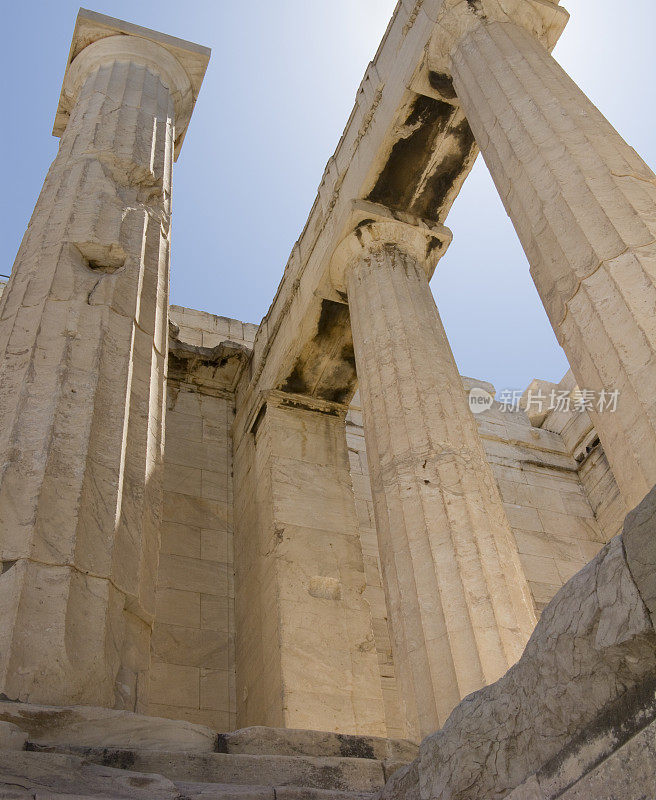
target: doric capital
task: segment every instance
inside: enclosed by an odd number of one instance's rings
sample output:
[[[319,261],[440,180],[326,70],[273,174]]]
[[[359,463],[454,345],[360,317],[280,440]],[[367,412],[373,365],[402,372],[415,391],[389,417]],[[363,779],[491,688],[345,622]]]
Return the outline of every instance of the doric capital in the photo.
[[[395,214],[382,206],[365,201],[355,201],[353,211],[351,232],[340,242],[333,255],[330,272],[332,284],[337,291],[346,292],[346,273],[355,262],[382,247],[391,245],[417,260],[430,279],[439,260],[445,253],[452,239],[451,231],[443,225],[430,223],[404,214]]]
[[[429,47],[429,69],[437,73],[449,74],[452,54],[464,37],[487,23],[494,22],[512,23],[523,27],[539,40],[548,50],[552,50],[562,33],[569,18],[568,12],[558,4],[558,0],[444,0],[437,18],[435,29]]]
[[[115,61],[124,62],[129,61],[146,67],[158,74],[171,93],[175,109],[175,124],[176,130],[175,155],[177,159],[195,104],[210,56],[210,49],[109,17],[82,9],[77,19],[53,130],[54,136],[61,136],[66,128],[70,114],[87,77],[99,66]]]

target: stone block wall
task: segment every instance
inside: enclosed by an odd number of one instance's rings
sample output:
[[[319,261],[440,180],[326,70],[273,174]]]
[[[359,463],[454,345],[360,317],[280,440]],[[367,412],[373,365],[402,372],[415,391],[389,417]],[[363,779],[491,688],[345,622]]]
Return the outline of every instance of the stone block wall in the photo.
[[[157,615],[152,641],[150,714],[205,724],[223,732],[236,728],[234,656],[234,599],[232,541],[232,518],[233,514],[231,425],[234,417],[234,402],[231,394],[217,385],[187,381],[184,376],[170,373],[168,386],[162,539],[157,590]],[[180,328],[180,340],[196,346],[210,348],[227,339],[242,344],[251,343],[256,327],[212,315],[171,306],[171,321]]]
[[[153,634],[150,714],[199,722],[224,731],[236,727],[234,574],[233,559],[233,458],[231,428],[234,417],[234,388],[220,382],[218,371],[206,370],[201,377],[172,370],[169,375],[165,472],[165,498],[158,589],[157,618]],[[538,614],[559,590],[617,533],[626,512],[605,456],[586,412],[552,413],[535,425],[523,411],[507,412],[497,403],[476,421],[506,509]],[[371,609],[388,737],[401,737],[406,734],[402,720],[383,589],[359,396],[354,396],[345,430],[366,580],[365,598]],[[250,349],[258,326],[172,305],[171,320],[178,329],[177,340],[205,355],[226,340]],[[570,374],[561,381],[560,388],[576,389]],[[464,379],[465,383],[492,388],[482,382]]]
[[[602,532],[605,542],[620,533],[625,518],[629,510],[620,494],[618,485],[612,472],[609,463],[591,419],[587,412],[570,411],[551,411],[541,425],[543,430],[551,431],[560,435],[566,447],[572,454],[576,462],[580,480]],[[572,373],[568,372],[558,386],[559,390],[575,391],[577,387]]]
[[[532,593],[536,611],[540,613],[561,587],[596,555],[607,540],[597,520],[579,476],[576,461],[559,435],[550,431],[532,427],[525,412],[504,412],[497,402],[493,408],[477,417],[479,431],[501,493],[505,510],[514,533],[522,565]]]

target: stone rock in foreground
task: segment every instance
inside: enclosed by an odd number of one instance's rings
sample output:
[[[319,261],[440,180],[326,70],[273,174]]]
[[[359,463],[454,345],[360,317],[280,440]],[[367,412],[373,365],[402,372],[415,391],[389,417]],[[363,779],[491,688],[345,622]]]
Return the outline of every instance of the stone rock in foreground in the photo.
[[[652,622],[656,622],[656,486],[637,507],[625,519],[623,537],[628,566],[634,579],[640,590],[641,595],[652,616]]]
[[[207,727],[187,722],[140,715],[129,712],[84,706],[52,707],[10,702],[0,702],[0,722],[12,723],[26,732],[31,743],[48,746],[70,746],[99,747],[203,753],[216,751],[217,734]]]
[[[547,607],[519,662],[501,680],[467,697],[456,708],[443,728],[423,741],[418,761],[394,774],[381,795],[386,800],[501,800],[532,776],[616,702],[620,719],[623,713],[621,699],[638,686],[651,683],[656,675],[656,635],[649,613],[627,563],[622,537],[615,537],[594,560],[568,582]],[[537,800],[549,795],[535,794]]]

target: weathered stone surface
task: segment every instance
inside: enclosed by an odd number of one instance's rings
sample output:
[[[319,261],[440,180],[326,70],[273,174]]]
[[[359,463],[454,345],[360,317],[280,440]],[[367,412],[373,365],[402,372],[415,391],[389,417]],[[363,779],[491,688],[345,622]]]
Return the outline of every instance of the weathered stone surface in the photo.
[[[0,721],[0,750],[8,751],[13,750],[23,750],[28,738],[28,734],[23,729],[12,723],[4,721]]]
[[[261,786],[226,784],[215,784],[184,782],[175,781],[177,788],[185,800],[276,800],[277,790],[274,786]]]
[[[518,659],[535,623],[531,598],[499,492],[484,451],[445,332],[428,283],[432,252],[439,244],[435,231],[426,225],[382,220],[365,222],[343,241],[333,263],[334,280],[347,285],[365,426],[380,555],[402,703],[411,737],[421,738],[442,725],[461,698],[501,676]]]
[[[381,762],[369,759],[322,758],[216,753],[201,754],[129,750],[80,748],[76,752],[87,760],[105,766],[119,766],[142,772],[153,773],[175,780],[190,782],[268,786],[289,786],[342,791],[373,792],[383,787],[385,780]]]
[[[611,762],[617,765],[618,761],[615,757],[618,752],[630,747],[633,740],[642,740],[653,731],[656,720],[656,675],[650,675],[646,680],[624,693],[619,699],[605,707],[601,714],[581,730],[559,753],[544,764],[533,777],[535,785],[547,800],[567,795],[568,790],[575,786],[586,784],[586,779],[597,771],[600,764]],[[651,760],[648,749],[644,754],[646,762]],[[651,770],[656,769],[652,763]]]
[[[634,508],[656,482],[656,331],[652,309],[656,300],[656,182],[654,173],[549,54],[547,48],[568,17],[564,10],[548,3],[480,1],[442,3],[432,47],[431,69],[447,71],[531,266],[531,273],[556,335],[566,353],[581,388],[597,392],[619,390],[621,394],[616,413],[590,412],[628,508]]]
[[[347,792],[300,787],[276,786],[242,786],[231,784],[198,784],[177,782],[176,785],[183,796],[182,800],[351,800],[375,800],[377,793]]]
[[[650,681],[650,696],[645,705],[627,708],[620,702],[611,717],[607,714],[580,733],[575,745],[571,745],[508,795],[506,800],[607,800],[651,800],[656,784],[656,723],[653,718],[656,707],[654,682]]]
[[[626,518],[623,531],[623,539],[628,565],[645,604],[649,609],[652,619],[656,624],[656,486],[645,498]]]
[[[165,362],[168,338],[168,301],[172,162],[187,124],[210,52],[190,44],[193,77],[184,70],[185,42],[95,15],[91,32],[82,11],[67,65],[56,126],[62,142],[47,176],[0,303],[0,557],[0,691],[13,700],[61,704],[92,704],[143,711],[147,706],[150,632],[155,613],[155,589],[161,521]],[[175,43],[176,57],[167,47]]]
[[[266,724],[275,727],[305,728],[377,736],[386,732],[381,680],[369,606],[363,595],[366,580],[344,430],[345,406],[272,391],[261,398],[261,406],[235,444],[235,602],[237,719],[239,725]]]
[[[304,787],[276,787],[275,794],[276,800],[375,800],[378,793],[367,793],[348,791],[344,792],[340,791],[316,789],[312,789]]]
[[[139,773],[90,764],[75,756],[67,754],[26,752],[20,753],[0,752],[0,798],[24,798],[43,800],[54,798],[61,800],[83,800],[95,798],[106,798],[110,800],[178,800],[179,792],[171,781],[156,775]]]
[[[89,707],[52,707],[15,703],[0,702],[0,721],[14,724],[26,732],[32,744],[51,746],[82,746],[93,747],[138,748],[145,750],[175,750],[179,752],[213,752],[216,748],[217,734],[209,728],[191,723],[141,715],[129,712]]]
[[[622,800],[652,800],[656,787],[656,724],[652,724],[616,751],[608,758],[558,797],[562,800]],[[551,800],[550,796],[546,795],[544,800]]]
[[[419,765],[419,760],[416,760],[410,764],[403,767],[394,773],[388,780],[381,795],[384,800],[420,800]]]
[[[621,537],[616,538],[583,570],[567,583],[546,609],[520,661],[502,679],[465,699],[455,710],[442,730],[426,739],[421,745],[418,772],[422,799],[441,800],[500,800],[530,777],[607,708],[656,672],[656,634],[647,610],[627,566]],[[384,790],[383,797],[416,796],[417,786],[410,770],[393,777]]]
[[[418,756],[418,746],[407,740],[394,740],[364,736],[356,736],[307,730],[268,728],[255,726],[228,733],[219,735],[218,751],[229,753],[284,755],[290,756],[301,755],[316,757],[334,757],[374,759],[384,761],[390,759],[409,762]]]

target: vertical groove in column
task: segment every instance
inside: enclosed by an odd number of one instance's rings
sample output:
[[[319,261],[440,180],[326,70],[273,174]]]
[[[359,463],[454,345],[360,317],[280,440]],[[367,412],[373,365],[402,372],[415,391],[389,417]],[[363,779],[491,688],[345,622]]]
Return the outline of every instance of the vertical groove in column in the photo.
[[[412,702],[407,705],[408,723],[415,735],[424,735],[439,728],[462,696],[497,678],[518,658],[535,623],[527,591],[516,591],[523,579],[512,551],[511,533],[466,400],[462,384],[425,276],[416,260],[391,243],[372,245],[348,267],[347,282],[357,366],[365,420],[365,433],[397,670],[405,691],[413,690]]]
[[[632,508],[656,482],[656,237],[656,176],[529,32],[510,23],[481,22],[460,41],[451,57],[454,85],[530,263],[531,272],[557,336],[567,354],[580,386],[595,391],[621,389],[620,403],[615,415],[592,413],[627,506]]]

